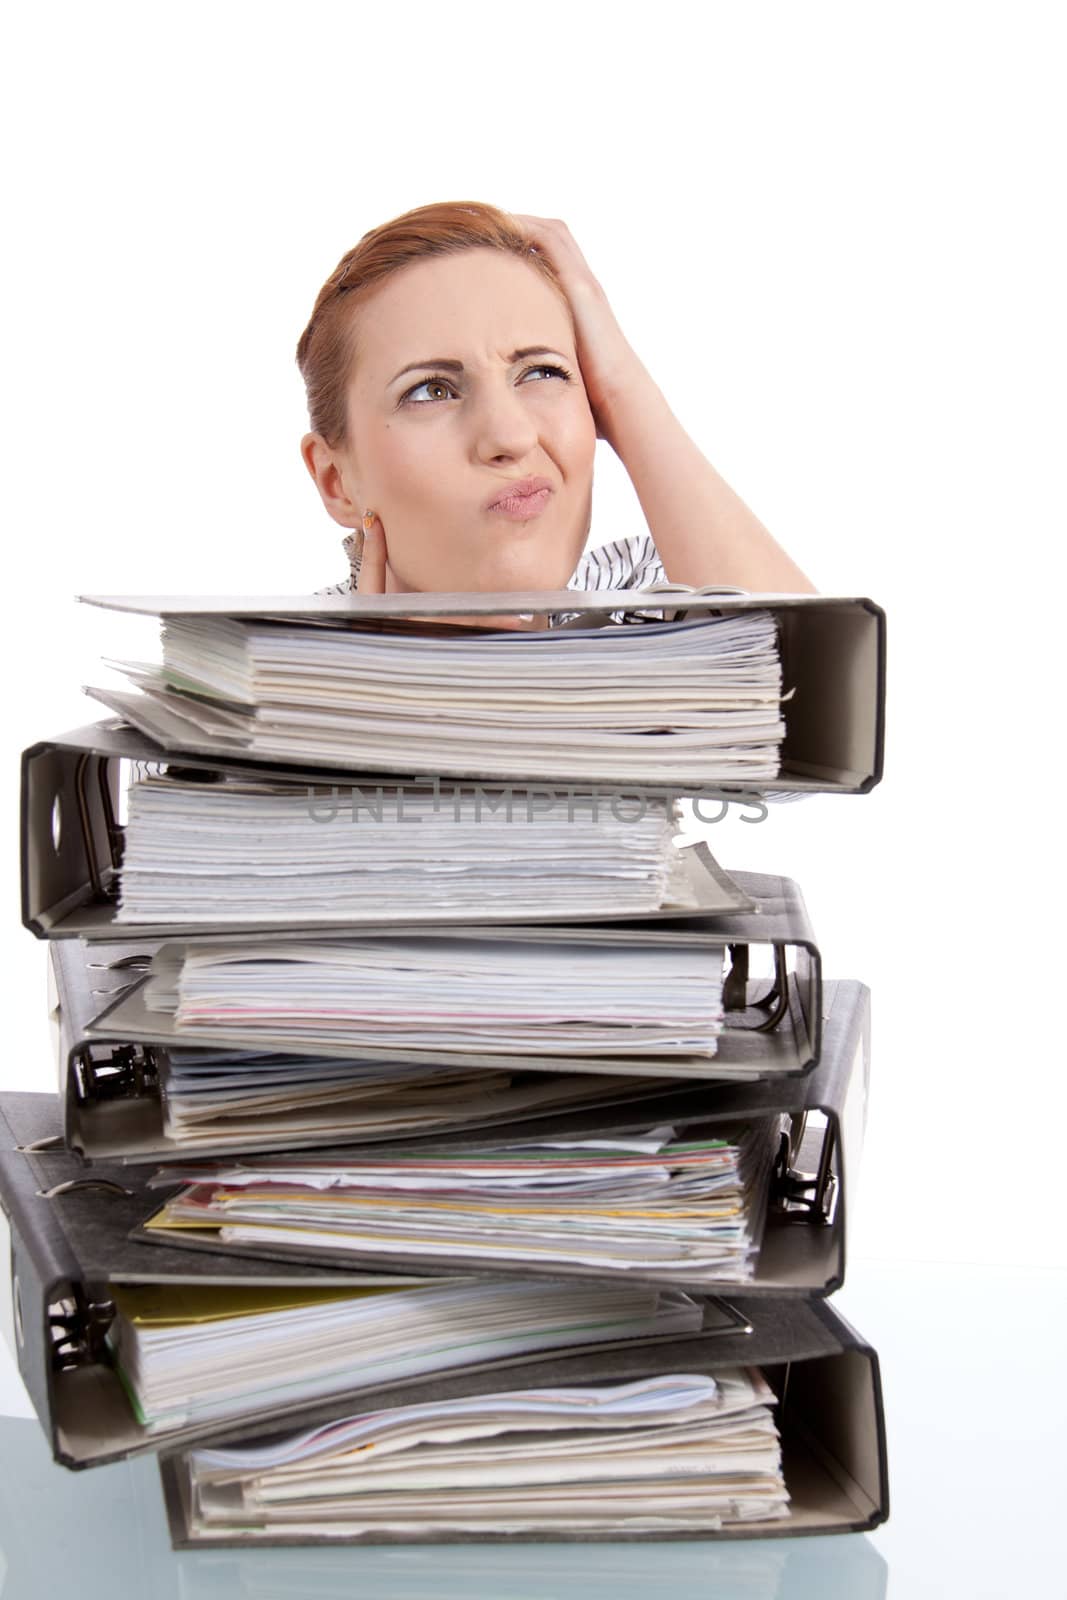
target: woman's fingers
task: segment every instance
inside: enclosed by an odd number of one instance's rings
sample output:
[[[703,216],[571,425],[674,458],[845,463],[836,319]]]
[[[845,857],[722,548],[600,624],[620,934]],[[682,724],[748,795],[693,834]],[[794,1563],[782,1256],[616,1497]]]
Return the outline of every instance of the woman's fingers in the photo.
[[[543,218],[524,214],[515,214],[516,218],[539,253],[545,254],[555,268],[568,295],[586,288],[603,294],[602,289],[566,223],[560,219]]]
[[[376,513],[371,512],[363,517],[363,545],[356,590],[360,594],[384,594],[386,590],[386,568],[387,556],[383,524]]]
[[[580,253],[567,225],[562,220],[515,213],[515,217],[536,247],[551,253],[554,247],[559,254],[565,256],[569,253],[567,247],[569,243],[573,253],[580,257]]]

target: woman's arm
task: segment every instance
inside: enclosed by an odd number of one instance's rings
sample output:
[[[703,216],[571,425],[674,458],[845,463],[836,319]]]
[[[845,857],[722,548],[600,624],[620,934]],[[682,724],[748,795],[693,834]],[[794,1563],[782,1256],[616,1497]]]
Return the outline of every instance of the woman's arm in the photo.
[[[591,272],[568,228],[560,220],[518,216],[537,249],[545,251],[558,273],[574,317],[579,362],[600,437],[606,438],[622,461],[633,484],[669,580],[698,587],[721,584],[762,592],[815,593],[814,586],[709,462],[672,413],[665,398],[621,332],[604,291]]]
[[[605,401],[600,414],[602,432],[624,464],[635,489],[669,581],[699,586],[722,584],[759,592],[814,593],[816,588],[715,469],[671,411],[661,391],[635,355],[632,370]]]

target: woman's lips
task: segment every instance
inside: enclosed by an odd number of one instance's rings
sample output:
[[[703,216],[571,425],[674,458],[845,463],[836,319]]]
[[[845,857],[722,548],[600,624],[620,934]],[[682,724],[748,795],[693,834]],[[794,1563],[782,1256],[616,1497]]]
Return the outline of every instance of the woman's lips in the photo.
[[[552,492],[548,487],[526,494],[513,494],[499,500],[488,509],[493,513],[499,513],[513,520],[525,521],[538,516],[547,504]]]
[[[553,491],[553,484],[545,476],[528,476],[523,478],[517,478],[502,486],[490,499],[484,509],[491,512],[499,512],[513,520],[526,521],[540,514]]]

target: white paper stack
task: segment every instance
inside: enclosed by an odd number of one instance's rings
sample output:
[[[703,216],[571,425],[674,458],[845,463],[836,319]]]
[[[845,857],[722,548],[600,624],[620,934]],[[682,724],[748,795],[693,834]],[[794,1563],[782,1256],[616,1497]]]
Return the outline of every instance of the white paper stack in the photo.
[[[190,1149],[206,1144],[240,1149],[309,1141],[317,1133],[319,1143],[332,1143],[348,1132],[367,1139],[509,1122],[589,1105],[609,1106],[664,1087],[664,1079],[537,1073],[384,1063],[323,1056],[174,1048],[158,1054],[164,1133],[173,1143]]]
[[[489,937],[385,936],[291,942],[165,945],[155,954],[143,996],[148,1010],[171,1015],[192,1041],[198,1030],[239,1030],[244,1043],[309,1048],[344,1045],[358,1052],[380,1046],[511,1053],[528,1057],[713,1057],[723,1025],[721,947],[662,932],[622,944],[592,929],[579,937],[542,940],[508,929]]]
[[[202,616],[170,616],[163,621],[163,667],[111,661],[141,692],[123,713],[166,745],[403,773],[417,760],[420,770],[528,780],[610,778],[667,783],[759,782],[776,778],[783,735],[781,666],[773,614],[756,610],[636,628],[622,624],[534,632],[402,627],[392,631]]]
[[[117,923],[186,923],[204,925],[283,919],[290,924],[392,917],[415,920],[456,912],[475,918],[528,903],[542,916],[626,915],[693,903],[685,882],[685,853],[674,845],[677,803],[653,797],[612,806],[606,797],[578,794],[555,801],[534,791],[415,790],[333,787],[261,782],[221,775],[211,784],[160,775],[130,785]]]
[[[152,1228],[201,1229],[227,1247],[296,1248],[311,1261],[318,1253],[345,1254],[399,1270],[426,1261],[459,1271],[486,1267],[517,1271],[563,1265],[605,1275],[628,1275],[668,1284],[682,1277],[689,1287],[749,1281],[761,1239],[779,1117],[732,1127],[732,1137],[685,1139],[669,1127],[606,1137],[552,1138],[441,1149],[428,1144],[327,1160],[273,1157],[234,1165],[163,1169],[153,1183],[187,1182],[152,1221]]]
[[[700,1532],[787,1516],[789,1497],[782,1477],[780,1440],[771,1411],[774,1395],[758,1371],[734,1367],[711,1376],[683,1372],[624,1384],[502,1392],[355,1415],[266,1446],[196,1451],[185,1459],[192,1537],[209,1540],[233,1535],[431,1540],[443,1534],[552,1534]]]
[[[307,1402],[358,1387],[526,1353],[648,1335],[692,1333],[700,1329],[704,1310],[683,1293],[614,1285],[444,1282],[408,1288],[310,1289],[156,1286],[114,1289],[116,1315],[107,1339],[140,1423],[156,1430],[173,1429],[190,1422],[256,1415],[262,1408]]]

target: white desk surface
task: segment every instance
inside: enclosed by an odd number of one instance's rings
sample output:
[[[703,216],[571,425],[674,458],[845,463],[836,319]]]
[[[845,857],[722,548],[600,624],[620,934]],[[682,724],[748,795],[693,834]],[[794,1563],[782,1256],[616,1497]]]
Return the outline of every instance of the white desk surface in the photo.
[[[1067,1416],[1061,1372],[1067,1273],[943,1264],[855,1263],[835,1303],[881,1354],[889,1444],[891,1519],[871,1535],[677,1544],[551,1545],[175,1552],[170,1549],[154,1457],[74,1474],[54,1465],[6,1347],[0,1341],[0,1600],[36,1600],[77,1588],[78,1600],[222,1600],[563,1600],[639,1600],[669,1586],[673,1596],[731,1600],[938,1600],[1009,1600],[1067,1595],[1062,1559],[1063,1445]]]

